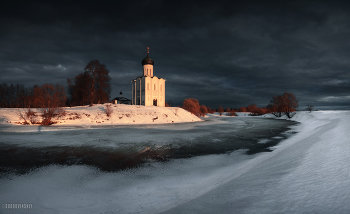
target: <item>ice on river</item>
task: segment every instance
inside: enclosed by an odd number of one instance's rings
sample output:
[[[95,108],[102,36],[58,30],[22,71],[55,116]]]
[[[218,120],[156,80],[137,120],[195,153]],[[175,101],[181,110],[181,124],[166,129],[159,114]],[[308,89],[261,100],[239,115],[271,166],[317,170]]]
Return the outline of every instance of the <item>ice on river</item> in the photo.
[[[302,123],[291,128],[296,133],[273,147],[271,152],[265,152],[252,155],[245,155],[246,149],[222,154],[210,154],[181,159],[173,159],[167,162],[150,162],[140,167],[109,173],[87,166],[47,166],[20,176],[11,175],[3,177],[0,181],[0,203],[31,203],[33,208],[22,213],[189,213],[350,213],[350,207],[350,141],[350,111],[323,111],[314,113],[300,112],[292,119]],[[21,146],[36,147],[51,145],[46,141],[60,145],[80,146],[84,143],[97,146],[90,138],[97,139],[97,130],[107,136],[97,145],[106,148],[119,148],[120,144],[113,140],[117,137],[123,138],[126,143],[142,143],[142,135],[148,132],[153,132],[152,143],[161,146],[168,145],[171,139],[200,145],[199,139],[203,130],[207,132],[206,123],[217,127],[231,123],[233,127],[238,127],[236,132],[249,134],[247,127],[259,131],[259,124],[252,125],[247,121],[232,118],[222,117],[221,119],[198,123],[148,128],[142,126],[129,138],[130,130],[121,128],[114,136],[110,128],[89,130],[77,128],[71,130],[39,132],[18,135],[2,132],[0,140],[5,143],[25,143]],[[229,130],[214,128],[216,136],[208,134],[211,143],[220,142],[222,138],[227,139]],[[257,144],[262,145],[269,143],[265,137],[257,140]],[[74,133],[66,137],[61,132]],[[261,118],[262,122],[272,120]],[[4,213],[12,211],[1,209]]]

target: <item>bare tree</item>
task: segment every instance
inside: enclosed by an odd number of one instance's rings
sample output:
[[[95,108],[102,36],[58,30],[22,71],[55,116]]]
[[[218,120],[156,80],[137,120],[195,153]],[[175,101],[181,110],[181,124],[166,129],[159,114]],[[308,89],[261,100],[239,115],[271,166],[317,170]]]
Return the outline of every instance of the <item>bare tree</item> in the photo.
[[[224,111],[223,107],[220,105],[218,109],[218,111],[220,115],[221,117]]]
[[[17,116],[18,115],[20,119],[24,120],[23,124],[25,125],[29,125],[28,118],[27,119],[26,114],[24,114],[20,111],[22,110],[18,110]]]
[[[91,60],[86,66],[84,70],[85,70],[84,74],[85,73],[91,76],[92,80],[90,87],[90,104],[92,107],[94,100],[98,103],[104,102],[109,100],[110,90],[111,92],[110,83],[109,70],[107,69],[105,65],[100,63],[99,60]]]
[[[14,84],[8,85],[5,83],[1,84],[0,85],[0,107],[9,108],[21,108],[26,107],[26,98],[28,95],[28,91],[24,86],[23,84],[19,84],[13,85]]]
[[[296,110],[298,106],[298,101],[292,93],[285,92],[283,95],[275,96],[273,98],[270,102],[270,104],[268,107],[270,112],[277,117],[281,117],[283,113],[284,114],[289,118],[291,118]]]
[[[208,110],[206,106],[204,105],[200,105],[200,116],[202,116],[202,117],[206,115],[208,112]]]
[[[50,125],[54,123],[52,120],[54,116],[58,115],[58,111],[60,106],[64,106],[66,100],[66,96],[63,87],[59,85],[54,86],[50,84],[45,84],[40,87],[37,87],[34,89],[35,105],[39,107],[42,114],[43,115],[41,115],[43,119],[41,123],[43,125]]]
[[[283,102],[284,106],[283,111],[285,115],[289,118],[293,117],[297,108],[298,108],[299,103],[295,96],[291,93],[286,92],[282,95],[283,99]]]
[[[269,113],[270,113],[277,117],[281,117],[282,116],[282,112],[280,111],[279,110],[277,106],[277,104],[274,104],[275,100],[276,99],[274,99],[270,101],[271,103],[267,105],[269,106],[265,107],[268,109]]]
[[[309,104],[308,105],[307,103],[306,108],[305,110],[310,112],[311,113],[313,111],[314,107],[313,105]]]
[[[208,106],[207,107],[208,113],[212,113],[211,114],[215,112]]]
[[[27,125],[32,124],[37,124],[37,119],[36,121],[37,116],[38,116],[36,112],[31,110],[32,109],[28,108],[23,112],[20,110],[18,110],[18,116],[25,121],[24,122],[23,124]]]
[[[37,120],[36,120],[38,115],[37,114],[34,110],[33,112],[29,107],[25,113],[31,124],[37,124]]]
[[[70,96],[69,102],[74,106],[78,105],[82,106],[88,104],[90,104],[91,100],[90,98],[91,96],[91,90],[92,78],[89,74],[85,73],[81,73],[71,79],[67,79],[68,87],[68,93]]]

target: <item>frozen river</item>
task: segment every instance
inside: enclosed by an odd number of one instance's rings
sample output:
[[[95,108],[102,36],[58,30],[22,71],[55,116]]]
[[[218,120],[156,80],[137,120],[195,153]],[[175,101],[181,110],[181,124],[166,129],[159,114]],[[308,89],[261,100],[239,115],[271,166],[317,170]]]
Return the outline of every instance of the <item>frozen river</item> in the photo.
[[[247,174],[266,158],[266,154],[271,154],[278,143],[293,135],[292,127],[299,127],[298,122],[255,117],[224,117],[210,116],[203,122],[159,125],[111,126],[53,126],[49,127],[27,126],[11,126],[1,125],[0,130],[0,163],[2,174],[0,181],[0,200],[3,204],[12,203],[29,203],[33,208],[15,212],[32,213],[158,213],[162,212],[181,213],[202,213],[206,211],[210,213],[233,213],[220,203],[224,202],[230,207],[232,197],[231,192],[236,191],[242,196],[248,194],[246,199],[235,199],[236,211],[241,206],[248,206],[253,201],[246,190],[252,189],[240,184],[257,185],[241,176]],[[6,209],[1,209],[4,213],[13,211]],[[216,203],[206,207],[211,200]],[[209,197],[202,198],[209,193]]]
[[[0,139],[0,161],[1,171],[23,174],[33,169],[50,165],[82,165],[93,166],[108,172],[114,172],[135,167],[139,167],[148,163],[159,162],[166,162],[173,159],[219,154],[227,154],[237,150],[244,150],[248,154],[271,151],[270,148],[290,135],[289,127],[297,123],[292,121],[252,117],[223,117],[219,118],[211,116],[204,122],[179,124],[161,125],[107,126],[78,127],[64,126],[40,127],[16,126],[16,130],[12,127],[2,127]]]
[[[59,126],[44,127],[32,126],[0,126],[1,155],[0,159],[2,174],[0,181],[0,201],[3,206],[0,213],[124,213],[185,213],[343,213],[350,213],[350,142],[350,111],[320,111],[311,113],[299,111],[292,119],[300,123],[284,120],[250,117],[225,117],[211,116],[204,122],[180,124],[156,125],[79,127]],[[22,203],[31,205],[30,209],[18,210],[4,209],[5,204]]]

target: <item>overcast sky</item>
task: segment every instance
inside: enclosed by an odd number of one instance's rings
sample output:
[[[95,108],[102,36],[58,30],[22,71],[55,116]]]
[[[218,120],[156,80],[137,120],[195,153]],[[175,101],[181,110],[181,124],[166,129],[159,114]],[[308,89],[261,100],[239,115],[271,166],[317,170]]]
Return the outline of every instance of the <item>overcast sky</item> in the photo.
[[[266,106],[273,96],[289,92],[294,94],[300,102],[301,110],[307,104],[315,105],[317,109],[350,109],[350,4],[346,1],[217,1],[144,1],[115,1],[111,3],[100,1],[79,3],[60,1],[56,4],[51,1],[12,1],[6,4],[2,3],[0,41],[0,65],[1,83],[24,84],[28,87],[35,84],[56,83],[66,86],[66,80],[83,72],[85,66],[91,59],[97,59],[109,68],[112,79],[112,89],[111,98],[117,97],[122,89],[123,95],[131,100],[131,81],[142,74],[141,60],[146,56],[146,48],[150,46],[150,56],[155,62],[153,75],[166,79],[166,101],[172,100],[174,105],[181,105],[183,100],[190,97],[198,99],[200,103],[216,108],[220,105],[235,108],[255,103],[260,107]]]

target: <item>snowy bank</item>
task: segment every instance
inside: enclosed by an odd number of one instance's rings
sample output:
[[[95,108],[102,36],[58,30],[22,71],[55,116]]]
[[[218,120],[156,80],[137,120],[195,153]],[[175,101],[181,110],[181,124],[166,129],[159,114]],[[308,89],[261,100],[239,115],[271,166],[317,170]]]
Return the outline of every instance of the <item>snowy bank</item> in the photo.
[[[304,112],[299,112],[291,119],[302,123],[292,129],[298,133],[283,141],[273,148],[274,152],[257,155],[254,159],[236,164],[244,171],[237,171],[221,185],[192,200],[167,210],[166,213],[285,213],[350,213],[350,170],[349,166],[350,160],[350,111],[317,111],[312,113]]]
[[[144,106],[117,104],[111,104],[113,112],[110,117],[107,117],[105,111],[106,105],[101,104],[90,107],[89,106],[71,107],[64,107],[65,115],[54,119],[57,123],[54,125],[81,125],[85,126],[94,125],[114,125],[137,124],[156,124],[173,123],[190,122],[201,121],[201,119],[181,108],[177,107],[166,107]],[[0,109],[0,124],[8,123],[17,124],[24,121],[19,116],[19,111],[21,111],[23,115],[26,109],[10,108]],[[31,110],[39,112],[36,108]],[[38,121],[42,119],[38,117]]]

